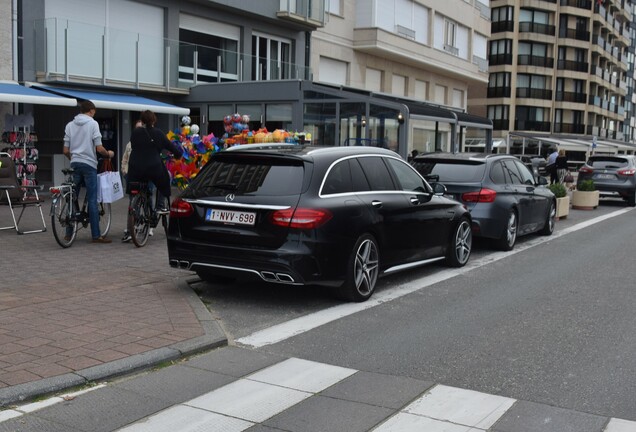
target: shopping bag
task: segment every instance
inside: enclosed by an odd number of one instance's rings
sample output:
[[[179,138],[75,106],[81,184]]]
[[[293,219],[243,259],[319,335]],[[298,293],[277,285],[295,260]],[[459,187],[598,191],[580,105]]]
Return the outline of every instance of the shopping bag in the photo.
[[[116,171],[106,171],[98,174],[98,202],[112,203],[124,197],[124,191],[121,178],[120,173]]]
[[[568,172],[564,177],[564,182],[567,183],[572,183],[574,182],[574,178],[571,172]]]

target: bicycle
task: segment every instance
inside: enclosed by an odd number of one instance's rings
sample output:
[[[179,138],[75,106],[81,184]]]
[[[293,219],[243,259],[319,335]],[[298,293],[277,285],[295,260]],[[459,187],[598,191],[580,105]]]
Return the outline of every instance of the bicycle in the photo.
[[[150,229],[158,226],[160,219],[165,232],[167,232],[167,216],[170,212],[158,212],[154,210],[150,193],[147,182],[131,182],[129,185],[129,192],[131,196],[128,213],[127,228],[132,240],[136,247],[142,247],[147,243]],[[159,192],[155,189],[155,200]]]
[[[70,247],[76,239],[78,230],[89,226],[88,201],[85,194],[81,210],[79,206],[79,198],[76,194],[75,185],[73,179],[73,168],[68,168],[61,171],[66,177],[61,185],[50,187],[52,201],[50,213],[53,234],[57,242],[61,247],[66,248]],[[105,237],[108,233],[111,226],[111,203],[106,203],[98,202],[100,235]],[[66,231],[70,227],[70,233]]]

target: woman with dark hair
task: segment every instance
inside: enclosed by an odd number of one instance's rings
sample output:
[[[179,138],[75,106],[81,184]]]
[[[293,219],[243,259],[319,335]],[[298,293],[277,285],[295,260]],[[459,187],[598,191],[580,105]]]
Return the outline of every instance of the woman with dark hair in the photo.
[[[181,158],[183,153],[180,147],[170,141],[162,131],[154,126],[157,120],[156,116],[152,111],[146,110],[141,115],[142,126],[134,129],[131,136],[131,150],[128,171],[128,183],[135,182],[152,182],[157,188],[159,192],[155,208],[159,211],[168,211],[168,205],[167,199],[171,196],[169,174],[160,156],[163,151],[171,152],[176,158]]]

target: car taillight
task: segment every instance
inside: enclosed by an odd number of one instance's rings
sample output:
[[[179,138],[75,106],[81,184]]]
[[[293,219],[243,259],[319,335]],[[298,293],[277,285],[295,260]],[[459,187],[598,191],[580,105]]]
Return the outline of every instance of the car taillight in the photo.
[[[636,169],[632,168],[633,169],[622,169],[617,171],[618,174],[621,175],[628,176],[632,176],[636,174]]]
[[[304,229],[312,229],[317,228],[329,221],[332,217],[332,213],[327,210],[310,209],[302,208],[296,209],[288,209],[275,211],[270,216],[270,220],[272,224],[285,227]]]
[[[593,173],[594,171],[594,169],[593,168],[586,165],[584,165],[579,169],[579,173]]]
[[[494,202],[497,194],[496,191],[487,188],[483,188],[477,192],[468,192],[461,195],[461,197],[464,202],[485,203],[490,203]]]
[[[194,210],[193,206],[189,203],[180,198],[176,198],[172,203],[170,207],[170,218],[176,218],[187,217],[193,214]]]

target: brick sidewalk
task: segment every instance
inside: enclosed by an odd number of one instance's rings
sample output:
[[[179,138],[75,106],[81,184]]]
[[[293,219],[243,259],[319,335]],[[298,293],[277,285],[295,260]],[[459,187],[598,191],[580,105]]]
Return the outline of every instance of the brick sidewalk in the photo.
[[[47,229],[44,233],[17,235],[13,229],[0,232],[0,407],[20,400],[94,380],[143,368],[199,350],[228,343],[226,337],[186,282],[194,274],[169,268],[163,229],[159,228],[144,248],[137,248],[131,243],[120,243],[126,220],[127,200],[121,200],[114,204],[112,226],[109,237],[113,239],[113,244],[90,244],[90,229],[81,229],[72,248],[64,249],[57,244],[53,236],[48,215],[50,203],[49,198],[43,207]],[[36,210],[30,207],[25,213],[24,229],[37,229]],[[10,213],[8,207],[0,206],[0,227],[10,224]]]

